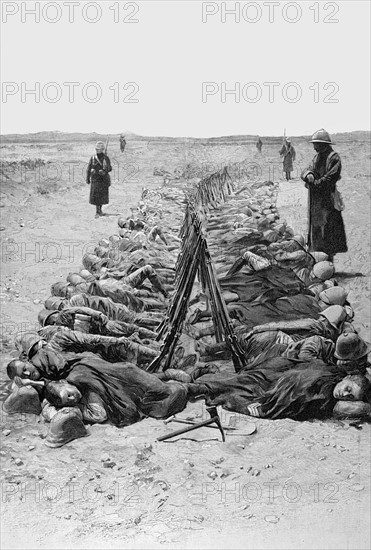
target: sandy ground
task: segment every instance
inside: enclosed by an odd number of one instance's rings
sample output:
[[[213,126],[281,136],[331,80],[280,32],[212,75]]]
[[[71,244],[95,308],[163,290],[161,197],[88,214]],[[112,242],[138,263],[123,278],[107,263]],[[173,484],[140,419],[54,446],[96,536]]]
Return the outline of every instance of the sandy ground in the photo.
[[[43,443],[48,428],[39,418],[21,415],[7,416],[2,412],[1,488],[2,548],[164,548],[365,549],[370,547],[370,424],[358,429],[339,422],[256,421],[256,433],[250,436],[227,436],[226,443],[219,442],[216,430],[201,429],[187,438],[161,443],[155,439],[169,429],[162,422],[149,419],[124,429],[97,425],[89,428],[90,437],[72,442],[61,449],[48,449]],[[290,184],[281,180],[277,141],[265,141],[263,156],[257,156],[252,143],[231,139],[209,144],[180,140],[161,142],[134,141],[128,144],[124,162],[117,151],[111,153],[121,171],[111,187],[111,203],[106,210],[111,216],[94,220],[94,207],[87,205],[87,189],[80,172],[72,179],[66,168],[66,161],[87,162],[92,144],[76,143],[12,144],[2,146],[3,159],[19,159],[24,154],[51,160],[61,168],[57,181],[51,183],[35,174],[27,176],[28,183],[16,183],[16,177],[3,181],[0,206],[2,233],[1,305],[2,315],[1,399],[5,397],[7,384],[5,365],[14,354],[12,339],[17,331],[35,327],[40,303],[49,296],[50,285],[80,266],[82,254],[100,239],[116,232],[116,215],[129,213],[128,208],[138,200],[143,187],[155,188],[163,179],[152,175],[154,166],[163,167],[171,172],[190,163],[201,169],[207,164],[219,169],[224,163],[251,160],[251,168],[258,171],[257,179],[281,181],[278,203],[280,214],[297,230],[305,230],[306,195],[297,174],[312,157],[312,147],[300,140],[294,141],[299,153],[295,178]],[[370,173],[368,136],[349,134],[340,138],[337,146],[344,163],[343,179],[339,187],[346,203],[345,218],[350,253],[335,258],[339,281],[350,290],[349,298],[356,312],[355,323],[363,337],[370,339],[370,274],[369,251]],[[203,404],[188,405],[181,417],[206,418]],[[241,434],[252,423],[248,418],[235,417]],[[221,411],[223,423],[228,423],[232,415]]]

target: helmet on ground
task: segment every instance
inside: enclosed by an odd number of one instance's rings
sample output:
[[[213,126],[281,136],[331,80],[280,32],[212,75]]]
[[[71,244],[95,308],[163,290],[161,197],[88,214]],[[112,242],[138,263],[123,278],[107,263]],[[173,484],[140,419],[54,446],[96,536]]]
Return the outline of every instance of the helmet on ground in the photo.
[[[305,238],[303,234],[295,234],[297,235],[293,235],[290,240],[292,240],[296,242],[301,246],[304,247],[306,244]]]
[[[336,343],[335,354],[334,354],[337,359],[344,360],[356,360],[361,358],[367,355],[371,350],[371,344],[367,343],[363,340],[362,340],[358,334],[353,332],[347,333],[346,332],[341,334],[338,338]]]
[[[9,414],[15,414],[20,413],[40,415],[42,410],[38,392],[34,387],[28,385],[26,386],[16,387],[3,403],[3,411]]]
[[[338,328],[341,323],[346,320],[346,313],[345,308],[339,305],[332,305],[327,308],[319,314],[321,316],[326,318],[330,324],[336,328]]]
[[[80,276],[85,280],[92,280],[93,278],[90,272],[86,269],[82,269],[80,272]]]
[[[96,248],[95,246],[94,253],[95,255],[102,259],[106,258],[109,252],[109,250],[107,247],[97,246]]]
[[[45,445],[55,448],[56,447],[60,447],[75,439],[87,436],[88,434],[82,420],[82,416],[80,410],[76,408],[66,407],[59,410],[52,419],[49,427],[49,431],[45,441]]]
[[[66,280],[67,280],[67,282],[73,285],[77,285],[83,283],[85,283],[85,279],[78,273],[71,273],[73,272],[69,273]]]
[[[287,226],[285,232],[284,231],[284,236],[289,239],[293,237],[295,233],[293,229],[289,226]]]
[[[37,333],[31,332],[19,332],[15,338],[15,346],[19,351],[23,351],[29,359],[35,354],[37,350],[37,346],[41,340],[41,336]]]
[[[318,263],[324,261],[328,261],[328,256],[325,252],[319,251],[313,251],[315,252],[311,252],[311,254],[317,264]]]
[[[111,235],[109,238],[109,240],[111,244],[113,247],[117,247],[120,241],[121,241],[121,237],[118,235]]]
[[[280,240],[280,236],[276,231],[272,230],[269,229],[269,230],[263,232],[263,238],[267,241],[271,243],[274,243]]]
[[[312,143],[324,143],[333,144],[333,143],[329,134],[326,130],[322,128],[322,129],[316,131],[313,135],[311,140],[309,141]]]
[[[98,246],[103,247],[107,247],[105,248],[109,247],[109,240],[104,238],[105,239],[101,239],[98,243]]]
[[[313,266],[312,271],[313,275],[318,279],[322,280],[323,281],[329,279],[334,275],[335,269],[333,263],[326,261],[320,261]]]
[[[118,224],[119,228],[124,228],[128,221],[128,219],[123,216],[120,216],[118,219]]]
[[[59,310],[59,311],[63,309],[66,302],[65,298],[60,297],[56,296],[50,296],[44,303],[45,308],[49,310]]]
[[[67,287],[68,286],[66,282],[59,281],[61,282],[59,282],[54,283],[51,287],[51,292],[52,296],[64,297],[65,298],[66,297]]]
[[[41,327],[47,326],[49,324],[48,321],[51,316],[59,313],[59,310],[52,310],[44,309],[39,312],[38,317],[39,325],[40,323]]]
[[[322,291],[319,295],[319,299],[323,302],[328,305],[338,305],[343,306],[346,301],[348,293],[343,287],[337,286],[332,287]]]
[[[284,235],[286,231],[287,225],[286,223],[279,223],[281,224],[277,224],[274,228],[276,232],[277,231],[280,235]]]

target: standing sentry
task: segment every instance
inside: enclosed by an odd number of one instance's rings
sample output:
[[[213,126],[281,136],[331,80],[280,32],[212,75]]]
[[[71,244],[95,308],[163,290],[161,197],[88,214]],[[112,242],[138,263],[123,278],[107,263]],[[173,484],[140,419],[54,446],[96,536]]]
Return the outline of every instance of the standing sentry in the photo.
[[[310,250],[326,252],[331,262],[335,254],[347,252],[347,244],[345,230],[341,212],[344,208],[343,201],[336,185],[341,178],[341,160],[339,154],[334,151],[332,147],[333,143],[327,130],[321,129],[313,134],[311,141],[316,152],[317,153],[309,167],[302,172],[301,177],[309,191],[308,206],[308,243]]]
[[[96,210],[95,219],[105,215],[102,211],[102,205],[109,204],[109,188],[111,183],[109,174],[112,170],[111,162],[107,154],[107,149],[108,139],[106,145],[102,141],[98,141],[95,146],[96,154],[91,157],[87,170],[86,182],[91,185],[89,202],[96,206]]]

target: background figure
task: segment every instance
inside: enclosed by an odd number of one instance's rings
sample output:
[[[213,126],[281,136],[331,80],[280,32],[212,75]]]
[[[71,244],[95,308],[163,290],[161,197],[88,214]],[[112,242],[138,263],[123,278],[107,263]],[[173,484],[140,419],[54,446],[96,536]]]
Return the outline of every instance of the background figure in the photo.
[[[279,153],[283,158],[283,170],[285,173],[286,179],[288,182],[291,178],[291,172],[293,169],[293,163],[295,159],[296,155],[294,147],[293,147],[289,138],[285,138],[284,142],[281,148]]]
[[[124,152],[126,146],[126,142],[125,135],[121,134],[120,137],[120,151],[123,152]]]
[[[336,184],[341,178],[341,158],[332,148],[331,138],[326,130],[322,129],[314,133],[311,141],[316,152],[315,156],[310,166],[302,172],[301,177],[309,191],[308,226],[308,244],[311,251],[321,251],[326,253],[331,261],[336,253],[342,253],[347,252],[347,241],[341,212],[344,208],[340,194],[337,189]]]
[[[112,169],[109,157],[106,154],[106,147],[102,141],[98,141],[95,146],[96,154],[91,157],[87,170],[87,177],[86,175],[87,184],[91,184],[90,193],[90,198],[89,200],[90,204],[96,205],[96,213],[95,218],[105,215],[102,211],[102,205],[109,203],[109,195],[110,177],[109,173]]]
[[[258,141],[256,143],[256,147],[259,153],[263,152],[262,151],[262,147],[263,143],[260,137],[258,135]]]

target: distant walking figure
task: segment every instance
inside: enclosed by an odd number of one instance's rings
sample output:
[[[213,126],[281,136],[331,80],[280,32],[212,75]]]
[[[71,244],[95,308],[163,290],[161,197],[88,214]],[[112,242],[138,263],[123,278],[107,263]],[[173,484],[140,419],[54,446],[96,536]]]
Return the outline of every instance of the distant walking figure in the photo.
[[[291,178],[291,172],[293,169],[293,163],[295,159],[296,155],[294,147],[293,147],[289,138],[285,138],[285,140],[281,148],[279,153],[283,159],[283,170],[285,173],[286,179],[288,182]]]
[[[109,173],[112,169],[109,157],[105,154],[105,146],[102,141],[97,142],[95,147],[96,151],[95,155],[91,157],[87,170],[86,180],[87,184],[91,184],[90,193],[90,198],[89,200],[90,204],[96,205],[96,211],[95,218],[106,215],[102,211],[102,205],[109,204],[109,195],[110,177]]]
[[[258,135],[258,141],[256,143],[256,147],[259,153],[263,152],[262,151],[262,147],[263,143],[260,137]]]
[[[126,146],[126,142],[125,135],[121,134],[120,137],[120,151],[123,152],[124,152]]]

